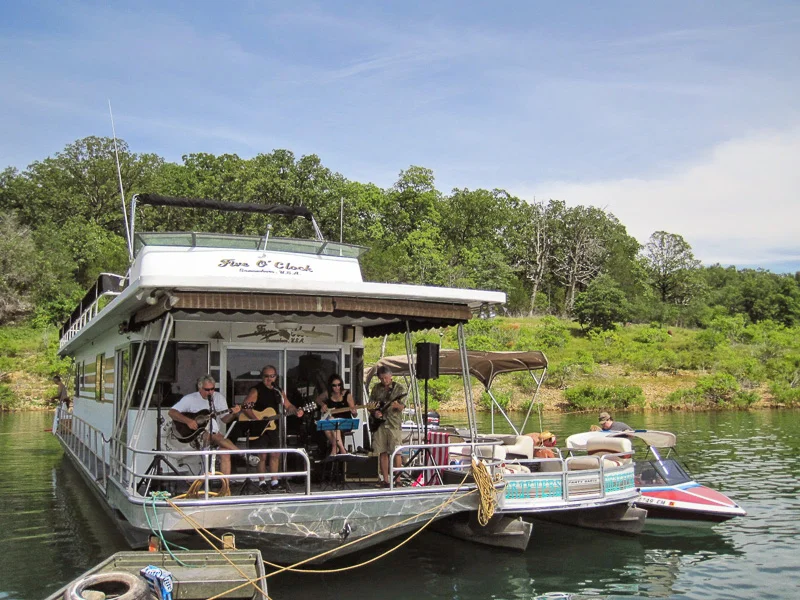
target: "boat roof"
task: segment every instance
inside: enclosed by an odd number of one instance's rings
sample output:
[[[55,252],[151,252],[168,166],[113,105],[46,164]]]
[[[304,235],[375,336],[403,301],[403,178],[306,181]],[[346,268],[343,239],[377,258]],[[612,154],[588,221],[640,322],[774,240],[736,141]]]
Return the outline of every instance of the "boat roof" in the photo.
[[[503,292],[363,281],[358,258],[365,248],[318,239],[312,240],[215,234],[160,232],[134,234],[136,251],[127,277],[103,275],[62,327],[60,353],[65,354],[113,328],[125,332],[135,331],[171,311],[176,318],[228,321],[299,321],[312,324],[343,324],[361,326],[368,337],[406,331],[407,325],[412,331],[467,322],[474,313],[488,306],[505,303],[506,296]],[[229,209],[311,218],[306,208],[221,202],[207,199],[166,198],[142,195],[138,197],[141,204]]]
[[[676,444],[676,435],[670,432],[651,430],[631,430],[629,431],[594,431],[584,432],[572,435],[567,438],[566,443],[567,448],[578,450],[585,450],[590,439],[605,437],[624,437],[630,439],[641,439],[646,445],[658,448],[674,448]]]
[[[517,351],[499,352],[467,351],[467,358],[470,374],[475,377],[488,389],[497,375],[510,372],[541,370],[546,369],[548,364],[547,359],[543,352],[537,351]],[[399,355],[382,358],[366,372],[365,379],[367,383],[374,377],[378,367],[389,366],[395,375],[410,375],[410,370],[407,355]],[[460,375],[462,371],[459,351],[454,349],[442,349],[439,353],[439,373],[445,375]]]

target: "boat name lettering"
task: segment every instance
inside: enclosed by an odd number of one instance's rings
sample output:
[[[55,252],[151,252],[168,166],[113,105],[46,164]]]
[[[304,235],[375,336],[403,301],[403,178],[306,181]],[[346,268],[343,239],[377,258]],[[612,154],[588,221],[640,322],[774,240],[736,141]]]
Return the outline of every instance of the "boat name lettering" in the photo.
[[[557,479],[536,479],[519,481],[512,480],[508,481],[505,490],[505,498],[510,500],[519,499],[560,497],[563,493],[561,481]]]
[[[258,259],[254,266],[260,269],[273,268],[283,272],[313,272],[312,266],[308,264],[302,265],[296,265],[289,262]],[[217,266],[222,268],[227,267],[239,268],[243,271],[252,266],[248,262],[240,261],[230,258],[225,258],[220,260]]]

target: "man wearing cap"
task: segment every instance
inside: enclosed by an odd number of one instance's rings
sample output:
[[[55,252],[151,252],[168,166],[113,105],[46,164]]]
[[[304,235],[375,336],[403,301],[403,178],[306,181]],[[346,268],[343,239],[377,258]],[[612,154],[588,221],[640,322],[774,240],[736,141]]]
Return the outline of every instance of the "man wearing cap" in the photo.
[[[402,412],[405,406],[403,400],[407,393],[403,386],[393,381],[393,374],[389,367],[382,365],[376,370],[379,382],[372,388],[369,399],[369,403],[379,407],[373,412],[373,416],[381,422],[372,439],[373,452],[378,455],[383,487],[390,487],[389,478],[389,460],[396,447],[401,443]],[[395,456],[395,468],[402,466],[402,458],[399,454]],[[399,483],[399,475],[395,479],[395,484]]]
[[[599,416],[599,423],[602,431],[625,431],[632,430],[632,428],[623,422],[614,421],[608,412],[601,412]]]

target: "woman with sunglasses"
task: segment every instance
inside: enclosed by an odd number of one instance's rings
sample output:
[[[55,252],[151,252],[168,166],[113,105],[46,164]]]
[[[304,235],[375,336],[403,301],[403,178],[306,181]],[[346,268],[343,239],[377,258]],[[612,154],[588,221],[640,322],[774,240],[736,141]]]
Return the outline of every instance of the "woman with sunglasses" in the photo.
[[[349,390],[344,390],[343,380],[339,375],[334,373],[329,377],[327,385],[327,390],[321,394],[316,398],[316,402],[320,405],[323,417],[321,418],[326,418],[327,413],[332,410],[343,409],[349,408],[350,415],[354,418],[357,414],[353,397]],[[340,431],[326,430],[325,434],[331,447],[330,455],[335,456],[340,453],[345,455],[347,451],[344,445]],[[346,416],[347,411],[345,409],[344,414],[339,413],[331,416]]]

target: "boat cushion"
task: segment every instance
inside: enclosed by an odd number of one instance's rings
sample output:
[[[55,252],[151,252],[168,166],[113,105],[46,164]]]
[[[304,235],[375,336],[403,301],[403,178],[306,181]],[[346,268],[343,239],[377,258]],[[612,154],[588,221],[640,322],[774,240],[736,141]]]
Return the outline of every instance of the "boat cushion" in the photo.
[[[518,457],[522,457],[528,459],[533,459],[534,447],[533,439],[527,436],[514,436],[514,440],[512,444],[510,444],[504,440],[506,456],[512,455]]]

